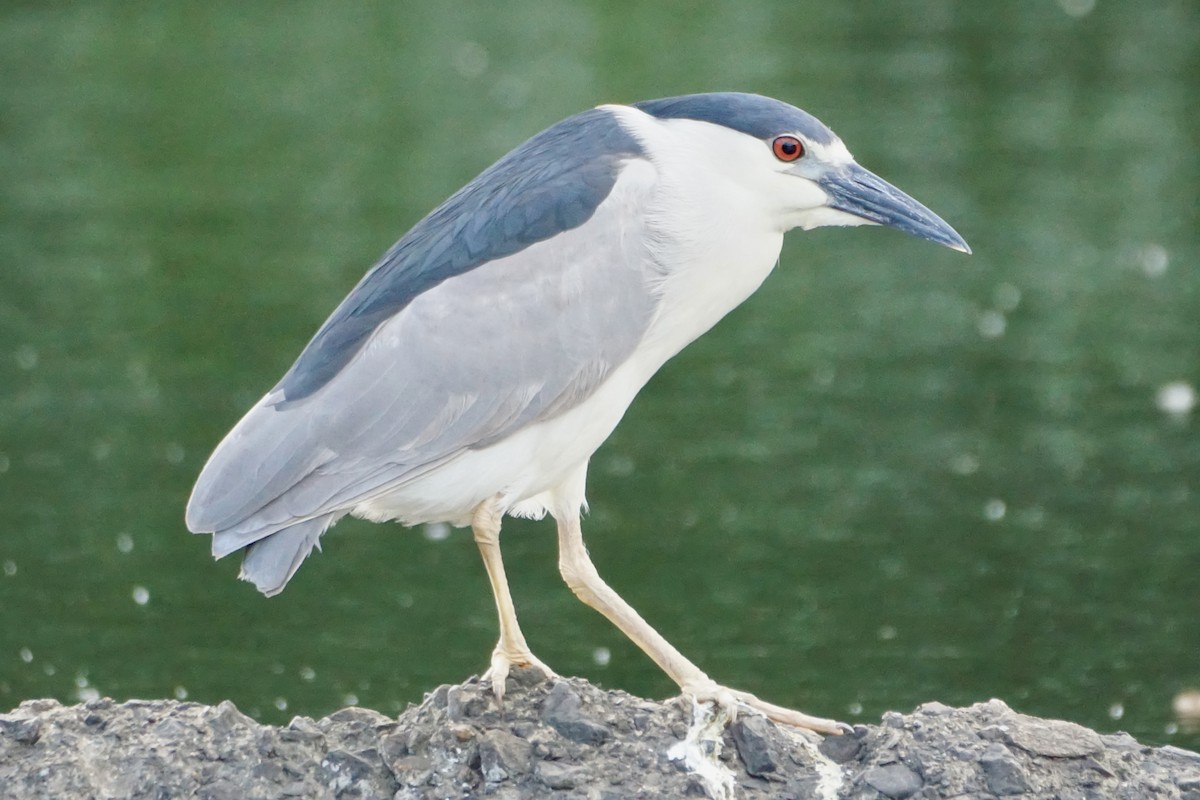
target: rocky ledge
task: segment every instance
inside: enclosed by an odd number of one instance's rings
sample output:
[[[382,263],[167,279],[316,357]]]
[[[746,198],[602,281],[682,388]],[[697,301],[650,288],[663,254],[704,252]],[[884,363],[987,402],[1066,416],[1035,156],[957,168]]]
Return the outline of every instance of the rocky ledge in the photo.
[[[1145,747],[1126,734],[1101,735],[1077,725],[1018,714],[997,699],[960,709],[930,702],[910,714],[888,713],[878,726],[858,726],[853,734],[822,739],[779,727],[756,715],[732,720],[681,699],[659,703],[600,688],[580,679],[547,679],[527,669],[512,675],[502,707],[478,680],[439,688],[395,719],[361,708],[346,708],[318,721],[299,716],[284,728],[259,724],[226,702],[215,707],[178,701],[95,701],[69,707],[50,700],[28,701],[0,719],[0,795],[6,798],[200,798],[204,800],[259,798],[684,798],[960,798],[1104,798],[1200,800],[1200,754],[1173,747]]]

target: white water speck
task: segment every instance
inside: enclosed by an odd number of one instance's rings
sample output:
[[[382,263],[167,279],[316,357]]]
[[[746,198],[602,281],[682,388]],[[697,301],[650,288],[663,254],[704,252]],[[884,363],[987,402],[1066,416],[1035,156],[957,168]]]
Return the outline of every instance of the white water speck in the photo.
[[[89,702],[100,699],[101,695],[100,691],[93,687],[82,687],[76,693],[77,699],[81,702]]]
[[[1146,276],[1153,278],[1162,277],[1167,271],[1170,259],[1168,251],[1160,245],[1151,243],[1145,245],[1138,250],[1135,255],[1136,262]]]
[[[358,704],[359,700],[358,696],[353,693],[349,693],[344,695],[342,699],[344,705],[349,706],[355,706]]]
[[[611,660],[611,652],[609,648],[605,647],[596,647],[593,651],[592,655],[594,663],[599,666],[607,666]]]
[[[287,699],[282,697],[277,697],[274,701],[274,706],[280,711],[284,711],[288,708],[288,704]]]
[[[1004,519],[1007,512],[1006,503],[1002,500],[993,498],[986,503],[984,507],[984,515],[987,520],[991,522],[998,522]]]
[[[1189,720],[1200,720],[1200,690],[1194,689],[1185,689],[1177,694],[1172,700],[1172,711],[1178,718]]]
[[[1006,317],[1000,311],[992,310],[988,310],[981,313],[977,320],[977,328],[981,336],[988,339],[994,339],[1004,335],[1007,325]]]
[[[978,471],[980,465],[978,457],[971,453],[964,452],[954,455],[949,464],[951,471],[956,474],[964,476],[971,475]]]
[[[464,79],[475,79],[481,77],[487,70],[489,63],[489,55],[487,49],[479,42],[468,40],[460,43],[453,49],[451,60],[456,72]]]
[[[861,716],[864,710],[862,704],[858,702],[852,702],[847,708],[848,714],[852,716]]]
[[[1119,720],[1124,716],[1125,710],[1123,704],[1119,703],[1113,703],[1108,710],[1108,714],[1112,720]]]
[[[1180,416],[1190,413],[1195,407],[1197,400],[1196,390],[1188,383],[1181,381],[1174,381],[1161,386],[1156,395],[1156,404],[1159,410],[1165,413]]]
[[[1006,313],[1011,312],[1017,308],[1020,304],[1022,295],[1020,289],[1013,284],[1005,282],[998,285],[993,292],[993,303],[999,310]]]
[[[17,366],[24,371],[28,371],[33,369],[37,366],[39,358],[38,351],[31,345],[23,345],[17,348],[14,356]]]
[[[176,686],[174,690],[174,694],[175,698],[182,701],[187,699],[188,695],[188,691],[185,687],[181,686]]]
[[[1091,13],[1095,8],[1096,4],[1096,0],[1058,0],[1060,6],[1066,14],[1074,18],[1081,18]]]
[[[26,663],[31,663],[33,659],[33,655],[31,650],[26,647],[22,647],[19,652],[19,656],[22,661]]]
[[[169,464],[178,465],[183,461],[186,454],[182,445],[176,442],[172,442],[167,444],[164,450],[164,458]]]
[[[306,682],[311,682],[315,680],[316,674],[314,669],[309,666],[302,666],[299,671],[299,675],[302,680]]]
[[[120,532],[116,538],[116,544],[118,551],[124,554],[130,553],[134,548],[134,542],[132,536],[126,532]]]
[[[878,628],[877,635],[878,639],[882,641],[887,641],[895,639],[898,635],[898,630],[893,626],[889,625],[885,625]]]
[[[150,592],[146,587],[138,585],[133,588],[132,595],[134,602],[140,606],[143,606],[147,604],[150,598]]]
[[[451,530],[451,526],[446,523],[430,523],[423,526],[422,531],[425,538],[430,541],[444,541],[450,536]]]
[[[617,454],[610,457],[606,464],[606,472],[610,475],[618,477],[626,477],[633,474],[635,470],[635,463],[631,457]]]
[[[6,577],[11,577],[17,574],[17,566],[16,562],[10,559],[8,559],[3,562],[3,572]]]
[[[51,663],[47,663],[43,665],[43,673],[48,676],[52,676],[56,674],[57,670],[55,666]]]

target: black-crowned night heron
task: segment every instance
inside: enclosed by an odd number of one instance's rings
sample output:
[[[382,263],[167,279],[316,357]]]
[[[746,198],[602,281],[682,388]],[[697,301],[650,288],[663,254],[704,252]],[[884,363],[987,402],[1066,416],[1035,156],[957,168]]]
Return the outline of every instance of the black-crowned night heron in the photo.
[[[498,608],[500,635],[486,676],[501,699],[510,665],[544,666],[532,655],[517,621],[497,543],[504,514],[538,518],[548,512],[557,522],[561,575],[576,595],[616,624],[687,693],[733,707],[751,707],[780,722],[835,733],[840,726],[717,685],[654,630],[599,577],[586,552],[580,528],[588,460],[617,424],[638,391],[662,365],[755,291],[776,264],[786,230],[883,224],[967,253],[967,244],[950,226],[915,200],[858,165],[835,134],[810,114],[784,103],[751,94],[712,93],[597,107],[542,131],[498,161],[419,222],[382,257],[324,323],[282,380],[253,407],[216,448],[197,481],[185,515],[190,531],[212,533],[215,558],[245,550],[241,575],[269,596],[280,592],[327,529],[346,514],[373,520],[472,526]]]

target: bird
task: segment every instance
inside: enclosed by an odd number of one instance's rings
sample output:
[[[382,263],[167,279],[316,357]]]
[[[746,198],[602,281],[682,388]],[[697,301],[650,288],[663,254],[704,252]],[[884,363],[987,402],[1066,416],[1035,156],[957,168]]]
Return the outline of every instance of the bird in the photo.
[[[968,254],[966,241],[935,213],[856,162],[839,137],[811,114],[777,99],[741,92],[713,92],[594,107],[558,122],[513,149],[420,220],[371,267],[316,332],[289,369],[217,445],[197,479],[186,508],[185,523],[193,533],[211,534],[213,557],[244,553],[239,576],[270,597],[283,589],[329,527],[345,516],[413,525],[436,523],[472,528],[498,609],[499,637],[483,677],[500,703],[511,667],[533,667],[554,675],[532,652],[519,625],[499,546],[502,517],[554,518],[561,576],[577,597],[610,620],[675,682],[683,695],[737,712],[750,709],[789,726],[837,735],[845,725],[777,705],[719,684],[677,650],[602,580],[588,555],[581,530],[588,460],[612,432],[640,389],[670,359],[756,291],[777,264],[786,231],[831,226],[883,225]]]

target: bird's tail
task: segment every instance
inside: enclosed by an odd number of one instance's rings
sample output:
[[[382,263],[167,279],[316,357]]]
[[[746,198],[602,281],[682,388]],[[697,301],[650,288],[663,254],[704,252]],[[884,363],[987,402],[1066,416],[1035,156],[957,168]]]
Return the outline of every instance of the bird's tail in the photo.
[[[247,546],[238,578],[254,583],[260,592],[272,597],[280,592],[315,546],[320,549],[319,538],[338,518],[341,514],[329,514],[300,522],[277,531]],[[218,533],[214,536],[214,540],[222,535]]]

